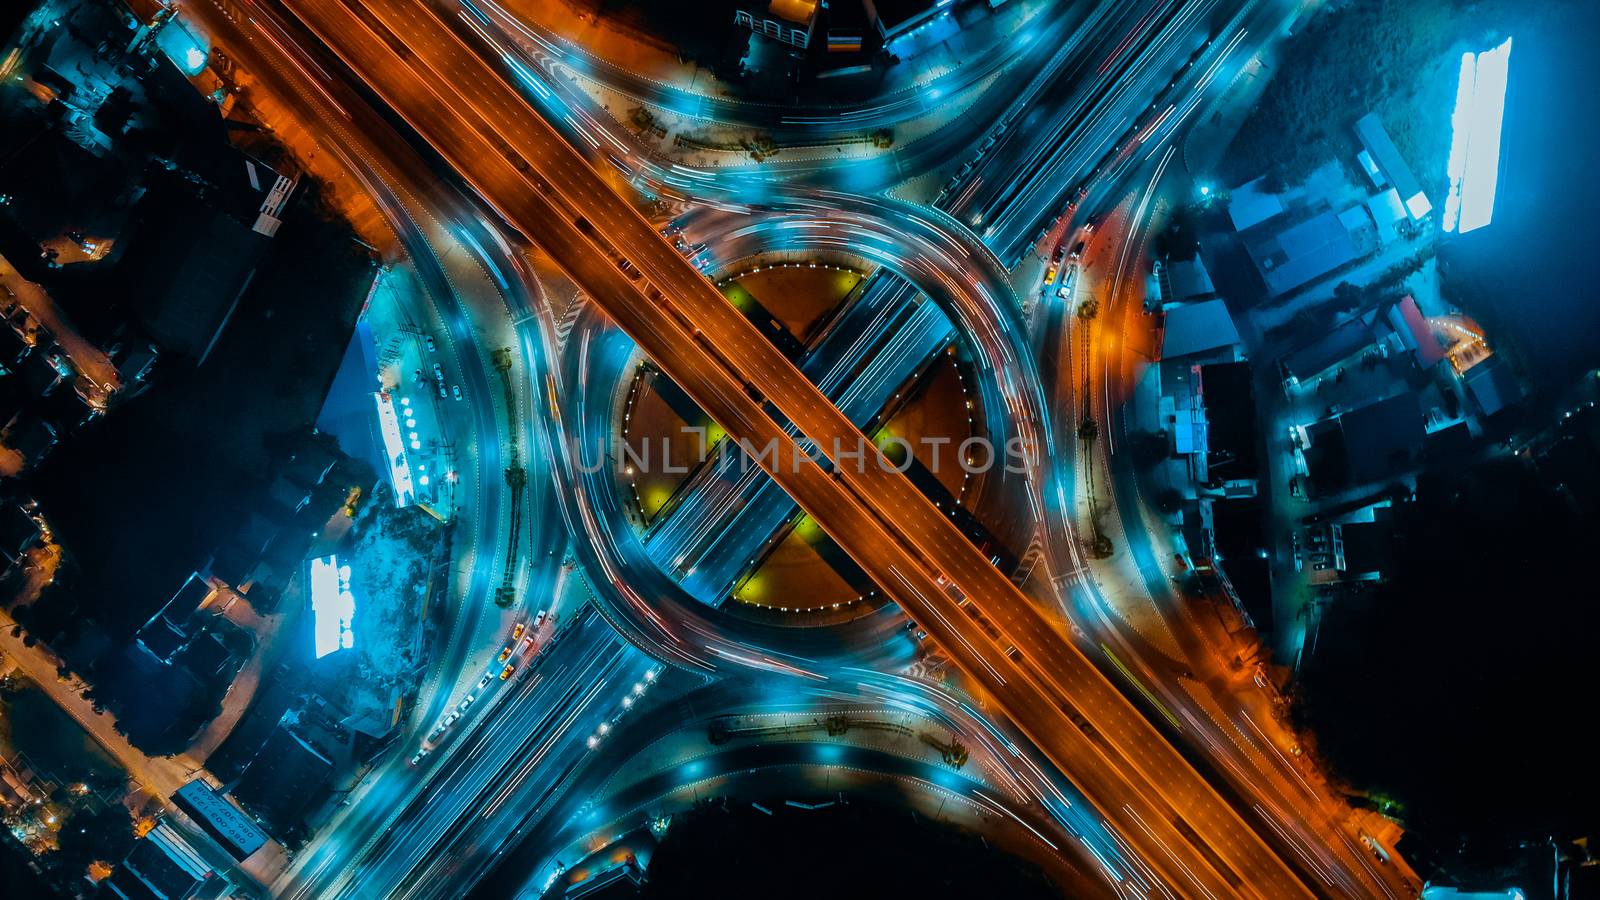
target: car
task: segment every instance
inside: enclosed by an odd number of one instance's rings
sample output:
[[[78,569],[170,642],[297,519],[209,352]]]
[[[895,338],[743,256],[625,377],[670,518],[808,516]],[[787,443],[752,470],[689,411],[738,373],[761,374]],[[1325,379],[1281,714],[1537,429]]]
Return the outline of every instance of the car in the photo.
[[[1313,562],[1313,570],[1320,571],[1327,570],[1330,566],[1329,562],[1324,561],[1322,562]]]
[[[519,622],[514,627],[511,638],[514,641],[521,637],[524,633],[526,629],[526,624]]]
[[[540,609],[537,614],[534,621],[534,625],[536,628],[543,624],[547,617],[547,610]]]
[[[428,753],[426,749],[419,750],[410,760],[409,763],[412,766],[417,766]]]
[[[481,690],[489,684],[492,676],[486,673],[477,684],[476,690]]]
[[[63,349],[58,346],[51,349],[46,355],[46,360],[54,371],[63,379],[74,378],[77,374],[77,370]]]
[[[429,335],[424,335],[424,343],[428,352],[437,352],[437,347],[436,342],[433,336]]]
[[[452,711],[446,718],[442,724],[444,728],[448,728],[456,722],[460,718],[461,714],[459,711]]]
[[[505,662],[510,656],[513,651],[513,645],[508,645],[503,648],[498,657],[498,662]]]
[[[457,709],[460,711],[464,711],[474,703],[477,695],[468,693],[458,705]]]
[[[450,390],[452,395],[455,400],[459,401],[463,400],[463,394],[459,385],[452,385]]]
[[[448,394],[447,389],[444,383],[442,381],[437,383],[437,390],[438,394],[441,399],[448,399]]]
[[[1072,247],[1070,255],[1072,259],[1077,259],[1081,257],[1086,247],[1086,242],[1083,240],[1079,240]]]
[[[968,599],[967,596],[961,588],[945,576],[941,574],[936,579],[936,583],[944,593],[960,605],[964,605]]]
[[[534,637],[530,635],[524,639],[522,649],[524,653],[531,651],[534,644]]]
[[[503,681],[508,680],[513,672],[515,667],[514,664],[508,664],[500,671],[499,679]]]
[[[432,370],[435,380],[442,383],[445,379],[441,363],[435,362],[432,366]]]

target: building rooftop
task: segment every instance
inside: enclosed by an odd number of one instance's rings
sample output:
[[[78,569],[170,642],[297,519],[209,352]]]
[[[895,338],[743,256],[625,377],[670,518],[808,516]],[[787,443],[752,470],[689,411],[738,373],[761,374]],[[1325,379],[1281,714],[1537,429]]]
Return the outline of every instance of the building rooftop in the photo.
[[[1408,213],[1397,192],[1391,187],[1369,197],[1366,202],[1367,209],[1377,227],[1380,241],[1386,245],[1392,243],[1400,237],[1399,224],[1408,220]]]
[[[10,421],[4,428],[3,437],[4,443],[19,454],[27,465],[37,461],[54,446],[57,440],[56,432],[50,424],[39,418],[19,412]]]
[[[874,19],[883,33],[890,37],[917,24],[921,21],[930,17],[938,11],[940,4],[934,0],[864,0],[869,13]]]
[[[1468,370],[1464,377],[1465,387],[1483,417],[1492,417],[1521,398],[1521,390],[1512,371],[1501,356],[1494,355]]]
[[[1166,264],[1166,272],[1171,294],[1170,299],[1180,301],[1213,297],[1217,291],[1203,262],[1197,255],[1194,259],[1170,261]]]
[[[163,613],[142,627],[137,634],[137,640],[153,657],[164,662],[170,662],[189,638],[180,626],[170,621]]]
[[[1373,343],[1376,339],[1370,317],[1364,316],[1344,323],[1313,343],[1285,356],[1281,362],[1286,375],[1305,383],[1319,376],[1338,363],[1345,360]]]
[[[1408,391],[1364,406],[1340,415],[1340,424],[1345,440],[1349,476],[1352,484],[1364,484],[1379,481],[1403,473],[1421,460],[1425,436],[1425,420],[1415,395]]]
[[[197,779],[186,784],[173,795],[174,804],[198,824],[237,860],[244,860],[268,842],[269,838],[247,815],[202,781]]]
[[[269,507],[276,516],[287,522],[300,512],[308,503],[310,492],[306,486],[296,483],[285,474],[281,474],[268,486],[267,497]]]
[[[1407,295],[1386,310],[1386,319],[1389,325],[1399,336],[1402,342],[1415,356],[1420,368],[1430,368],[1446,358],[1444,350],[1412,296]]]
[[[1210,300],[1203,302],[1175,307],[1166,312],[1161,352],[1161,359],[1174,359],[1223,349],[1239,344],[1240,337],[1223,300]]]
[[[241,776],[233,793],[241,802],[251,808],[275,830],[287,828],[300,819],[319,796],[333,773],[334,765],[330,760],[293,730],[297,717],[294,712],[285,714]]]
[[[1341,527],[1345,572],[1350,576],[1378,576],[1392,566],[1395,531],[1392,519],[1385,515],[1370,522],[1359,522],[1345,523]]]
[[[1388,183],[1394,187],[1410,215],[1419,219],[1428,214],[1432,207],[1414,174],[1397,149],[1376,113],[1369,113],[1357,122],[1355,128],[1357,135]]]
[[[181,835],[167,823],[161,822],[143,838],[137,841],[126,857],[116,868],[107,885],[111,895],[129,900],[204,900],[220,897],[229,886]]]
[[[1213,479],[1229,480],[1253,478],[1257,476],[1257,452],[1256,407],[1251,370],[1247,362],[1234,362],[1201,366],[1201,390],[1207,418],[1210,424],[1208,472]]]
[[[1245,246],[1273,296],[1286,293],[1360,258],[1363,249],[1353,231],[1368,222],[1364,207],[1354,207],[1344,213],[1325,211],[1280,230],[1262,232],[1245,239]]]
[[[339,456],[316,440],[309,439],[302,442],[291,457],[284,469],[284,475],[296,483],[308,488],[319,486],[339,461]]]
[[[1285,209],[1285,204],[1279,195],[1265,190],[1265,177],[1254,180],[1231,190],[1228,205],[1229,215],[1236,231],[1242,232],[1282,213]]]
[[[5,327],[0,327],[0,367],[9,370],[14,369],[19,361],[33,349],[13,328]]]
[[[14,561],[40,538],[41,532],[37,521],[18,502],[5,502],[0,508],[0,553]]]

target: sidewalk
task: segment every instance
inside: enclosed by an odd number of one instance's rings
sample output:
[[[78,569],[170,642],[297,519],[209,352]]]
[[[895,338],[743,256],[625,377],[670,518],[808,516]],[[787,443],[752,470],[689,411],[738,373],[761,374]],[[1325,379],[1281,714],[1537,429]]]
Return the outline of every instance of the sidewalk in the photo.
[[[256,640],[254,651],[232,681],[222,701],[221,711],[204,728],[189,745],[186,755],[203,763],[225,741],[249,707],[260,685],[264,672],[268,671],[277,654],[280,637],[293,633],[293,628],[284,628],[296,617],[293,611],[263,617],[256,613],[245,598],[224,587],[223,592],[211,601],[225,605],[221,615],[230,622],[254,633]]]
[[[16,623],[6,612],[0,609],[0,653],[15,661],[21,671],[66,712],[127,771],[131,779],[147,792],[169,803],[172,794],[203,770],[202,766],[187,754],[170,757],[151,757],[136,748],[114,730],[115,719],[109,713],[96,713],[91,702],[85,699],[80,692],[87,685],[75,676],[65,682],[56,673],[62,662],[43,644],[26,647],[21,637],[13,637],[12,630]]]

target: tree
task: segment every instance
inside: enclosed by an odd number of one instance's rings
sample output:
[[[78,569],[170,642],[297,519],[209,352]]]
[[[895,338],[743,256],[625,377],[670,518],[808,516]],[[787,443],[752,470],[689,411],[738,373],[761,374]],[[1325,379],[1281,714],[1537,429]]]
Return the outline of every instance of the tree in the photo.
[[[1364,303],[1365,297],[1362,288],[1347,281],[1341,281],[1333,288],[1333,297],[1339,309],[1346,311],[1357,309]]]
[[[1168,457],[1169,435],[1164,431],[1146,431],[1135,432],[1130,443],[1130,448],[1135,464],[1141,468],[1148,469],[1153,468]]]
[[[1183,498],[1181,493],[1174,489],[1168,488],[1156,494],[1154,502],[1158,511],[1169,515],[1175,513],[1181,508]]]
[[[629,120],[636,128],[642,131],[654,130],[657,126],[657,121],[653,111],[641,106],[636,106],[629,111]]]
[[[73,812],[58,834],[55,859],[64,866],[73,869],[82,869],[97,859],[114,863],[122,859],[135,843],[131,817],[121,804],[114,804],[98,812],[82,807]]]
[[[1199,247],[1199,228],[1200,210],[1195,204],[1187,204],[1175,210],[1166,228],[1157,235],[1154,241],[1154,248],[1158,256],[1168,259],[1181,261],[1194,259]]]
[[[1481,37],[1482,22],[1499,20],[1502,12],[1514,12],[1526,22],[1525,3],[1514,5],[1508,0],[1488,0],[1470,15],[1460,15],[1456,4],[1427,0],[1354,0],[1326,7],[1286,45],[1281,62],[1229,150],[1226,175],[1234,185],[1265,174],[1271,191],[1300,182],[1320,165],[1354,152],[1353,123],[1367,112],[1391,107],[1398,113],[1383,117],[1403,155],[1412,160],[1444,160],[1444,149],[1433,145],[1448,133],[1449,109],[1414,102],[1423,85],[1417,75],[1443,60],[1456,40]],[[1417,172],[1426,182],[1433,172]]]

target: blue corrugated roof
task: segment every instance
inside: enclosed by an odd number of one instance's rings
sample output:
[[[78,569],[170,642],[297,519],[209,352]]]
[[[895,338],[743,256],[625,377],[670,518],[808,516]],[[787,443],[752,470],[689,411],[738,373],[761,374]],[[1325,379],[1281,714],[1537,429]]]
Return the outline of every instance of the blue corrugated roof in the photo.
[[[1192,355],[1231,346],[1239,342],[1239,335],[1224,302],[1219,299],[1176,307],[1167,312],[1162,348],[1162,359],[1168,359]]]

